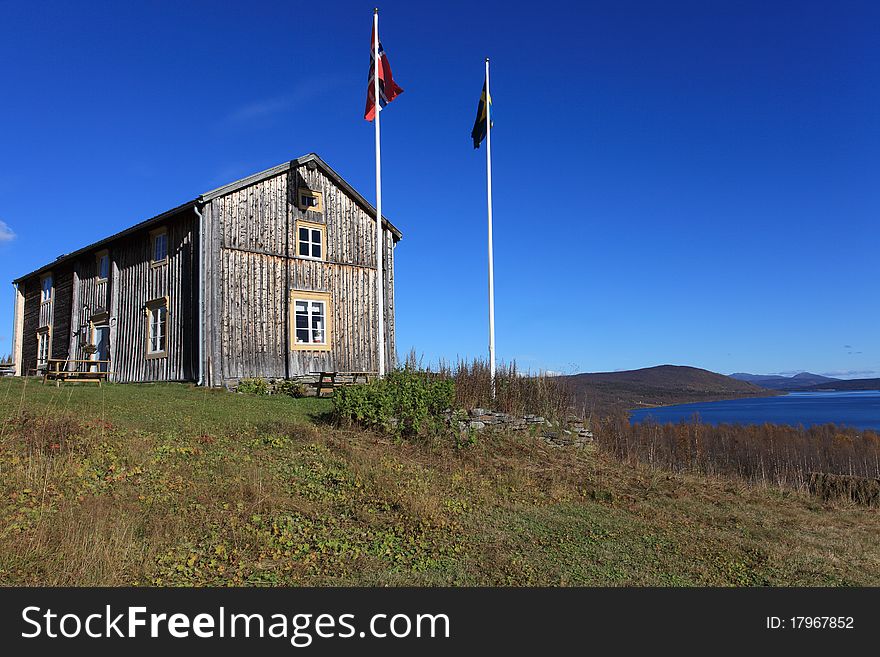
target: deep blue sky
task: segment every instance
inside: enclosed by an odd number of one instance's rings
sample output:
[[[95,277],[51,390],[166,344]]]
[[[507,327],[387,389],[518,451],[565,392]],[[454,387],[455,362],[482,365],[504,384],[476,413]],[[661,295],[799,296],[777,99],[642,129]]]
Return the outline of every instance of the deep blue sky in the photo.
[[[444,3],[382,2],[380,33],[403,93],[383,115],[384,210],[404,232],[396,260],[399,353],[414,347],[427,361],[486,353],[485,158],[468,140],[488,54],[493,63],[497,337],[499,357],[527,368],[570,372],[627,369],[663,363],[689,364],[717,371],[867,373],[880,372],[878,261],[880,201],[880,5],[874,2],[608,2]],[[233,180],[314,150],[370,199],[374,199],[373,130],[362,118],[368,64],[371,12],[375,2],[287,2],[0,3],[0,126],[0,256],[0,280],[8,281],[46,262]],[[11,350],[12,285],[0,288],[0,353]]]

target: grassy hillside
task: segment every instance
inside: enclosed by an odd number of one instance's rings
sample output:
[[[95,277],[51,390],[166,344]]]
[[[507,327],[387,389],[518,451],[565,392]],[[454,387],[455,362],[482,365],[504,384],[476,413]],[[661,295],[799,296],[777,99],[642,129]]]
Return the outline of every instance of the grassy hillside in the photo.
[[[6,379],[0,387],[0,584],[121,585],[329,585],[481,585],[572,584],[595,585],[805,585],[880,584],[880,518],[875,511],[840,504],[826,505],[798,493],[752,487],[731,480],[651,472],[636,465],[624,465],[596,451],[551,447],[534,437],[481,437],[474,446],[459,449],[446,442],[396,442],[371,433],[338,430],[321,423],[327,400],[245,396],[175,385],[46,388],[37,382]]]
[[[620,372],[587,373],[561,377],[570,388],[578,404],[585,407],[587,411],[602,414],[615,410],[622,410],[643,407],[747,397],[769,396],[777,393],[747,382],[698,368],[682,366],[663,365],[654,367]]]

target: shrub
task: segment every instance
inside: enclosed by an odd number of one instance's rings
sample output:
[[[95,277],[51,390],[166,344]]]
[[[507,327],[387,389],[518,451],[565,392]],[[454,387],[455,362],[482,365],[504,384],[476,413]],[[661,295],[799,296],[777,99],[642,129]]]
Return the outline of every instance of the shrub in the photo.
[[[365,384],[343,387],[335,392],[333,400],[333,417],[338,424],[355,424],[401,436],[412,436],[424,433],[438,433],[445,424],[444,412],[452,407],[455,400],[455,382],[407,367],[390,373],[386,378]]]
[[[501,363],[496,367],[495,380],[495,398],[491,393],[491,374],[489,362],[479,359],[471,361],[459,361],[453,366],[443,363],[439,365],[438,376],[455,381],[456,404],[464,408],[487,408],[514,415],[537,414],[558,422],[564,422],[571,411],[573,399],[570,392],[561,378],[543,374],[534,374],[519,371],[515,362],[508,364]]]
[[[240,380],[237,388],[237,392],[260,395],[265,395],[269,394],[269,387],[267,381],[261,378],[245,378]]]
[[[277,394],[282,394],[297,398],[305,397],[307,393],[307,388],[303,383],[290,380],[283,380],[276,383],[276,390]]]
[[[804,489],[808,486],[813,472],[871,479],[880,478],[880,435],[873,431],[839,427],[832,424],[804,427],[767,424],[761,425],[701,424],[697,421],[661,424],[651,421],[631,424],[627,414],[621,413],[596,423],[595,436],[598,447],[625,462],[642,462],[650,467],[680,472],[693,472],[712,475],[734,476],[753,483],[778,485]]]

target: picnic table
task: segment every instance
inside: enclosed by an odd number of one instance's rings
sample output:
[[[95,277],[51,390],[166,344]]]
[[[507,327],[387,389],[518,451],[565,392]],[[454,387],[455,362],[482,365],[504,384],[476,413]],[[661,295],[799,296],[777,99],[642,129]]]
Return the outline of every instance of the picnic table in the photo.
[[[54,381],[57,387],[63,382],[96,382],[100,388],[102,381],[107,380],[109,374],[110,360],[99,360],[83,359],[79,360],[69,359],[48,359],[42,382]],[[74,369],[67,369],[72,364]]]
[[[321,398],[324,389],[329,389],[331,393],[338,387],[345,385],[350,385],[357,384],[361,378],[363,383],[367,383],[376,376],[376,372],[368,372],[364,371],[352,372],[326,371],[312,371],[309,373],[319,375],[316,382],[317,396]],[[346,379],[343,382],[340,378]]]

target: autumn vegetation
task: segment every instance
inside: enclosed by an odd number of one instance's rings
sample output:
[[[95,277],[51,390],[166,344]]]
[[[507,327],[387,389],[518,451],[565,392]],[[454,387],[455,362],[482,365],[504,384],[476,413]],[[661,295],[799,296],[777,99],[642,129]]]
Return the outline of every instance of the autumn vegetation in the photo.
[[[842,496],[823,498],[804,489],[802,474],[821,463],[868,476],[876,437],[863,444],[856,433],[832,430],[778,430],[762,445],[762,429],[667,426],[630,427],[624,418],[594,419],[595,444],[583,449],[551,446],[534,433],[482,434],[466,444],[440,432],[419,431],[409,435],[334,423],[332,400],[209,390],[178,384],[43,387],[37,379],[0,378],[0,584],[5,585],[696,585],[877,585],[880,581],[880,522],[875,509]],[[500,378],[498,406],[515,412],[550,400],[555,381],[505,372]],[[485,370],[468,366],[432,373],[428,381],[453,381],[455,404],[487,404]]]

